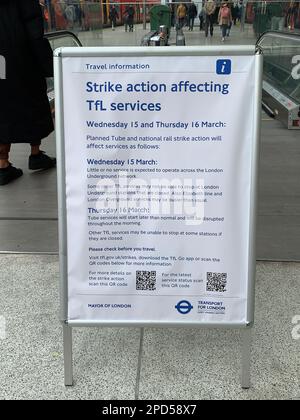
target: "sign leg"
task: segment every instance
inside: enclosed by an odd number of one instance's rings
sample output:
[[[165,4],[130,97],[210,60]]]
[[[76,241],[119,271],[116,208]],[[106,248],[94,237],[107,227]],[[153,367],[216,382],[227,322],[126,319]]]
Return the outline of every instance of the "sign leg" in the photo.
[[[252,328],[249,327],[242,331],[243,336],[242,339],[242,372],[241,385],[243,389],[249,389],[251,386],[251,356],[252,334]]]
[[[64,358],[64,370],[65,386],[72,386],[73,384],[73,372],[72,351],[72,328],[65,323],[63,325],[63,336]]]

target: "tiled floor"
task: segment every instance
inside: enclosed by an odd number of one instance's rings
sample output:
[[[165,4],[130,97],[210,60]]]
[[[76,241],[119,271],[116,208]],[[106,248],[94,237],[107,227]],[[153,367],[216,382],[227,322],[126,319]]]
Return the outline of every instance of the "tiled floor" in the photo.
[[[64,388],[63,380],[62,330],[58,320],[59,303],[58,286],[58,261],[56,256],[29,256],[1,255],[0,259],[1,273],[0,315],[6,322],[6,338],[0,341],[0,399],[161,399],[165,400],[180,399],[300,399],[300,368],[299,361],[300,341],[292,338],[292,318],[300,313],[299,299],[300,277],[300,263],[258,263],[257,269],[256,310],[252,359],[252,388],[244,392],[240,386],[240,332],[232,330],[222,330],[145,328],[141,347],[141,329],[111,328],[74,329],[74,387]]]

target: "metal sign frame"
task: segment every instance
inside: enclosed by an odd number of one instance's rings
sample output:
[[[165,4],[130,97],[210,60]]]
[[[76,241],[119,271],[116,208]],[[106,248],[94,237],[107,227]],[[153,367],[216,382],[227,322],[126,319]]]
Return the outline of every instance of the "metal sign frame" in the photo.
[[[250,387],[251,332],[254,321],[255,284],[256,262],[256,250],[255,245],[256,239],[257,193],[261,112],[262,72],[263,56],[261,50],[253,46],[223,46],[199,47],[111,47],[59,48],[54,52],[55,83],[57,162],[58,192],[59,228],[60,291],[61,306],[60,317],[63,327],[65,386],[73,385],[72,340],[72,327],[148,327],[178,327],[239,328],[243,329],[242,360],[242,387],[246,389]],[[68,261],[66,193],[66,184],[64,122],[64,99],[62,62],[64,58],[75,57],[145,57],[174,56],[178,57],[199,56],[210,56],[223,57],[228,56],[255,56],[255,88],[253,92],[254,99],[253,120],[253,134],[251,164],[251,177],[249,233],[247,310],[247,323],[211,323],[189,322],[174,322],[114,321],[80,321],[68,320]]]

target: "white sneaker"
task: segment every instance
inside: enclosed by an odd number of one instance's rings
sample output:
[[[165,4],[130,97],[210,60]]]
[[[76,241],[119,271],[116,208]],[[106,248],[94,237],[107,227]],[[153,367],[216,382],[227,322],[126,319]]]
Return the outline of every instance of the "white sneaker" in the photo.
[[[224,36],[223,38],[222,36],[222,42],[226,41],[225,40]]]

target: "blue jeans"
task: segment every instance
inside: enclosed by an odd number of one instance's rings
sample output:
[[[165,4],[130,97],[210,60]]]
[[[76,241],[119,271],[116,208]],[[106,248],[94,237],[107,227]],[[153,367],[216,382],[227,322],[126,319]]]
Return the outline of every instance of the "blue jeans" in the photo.
[[[227,34],[228,27],[227,23],[226,25],[221,25],[222,37],[223,38],[225,38]]]

